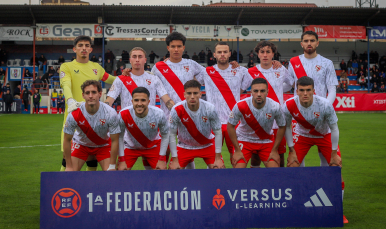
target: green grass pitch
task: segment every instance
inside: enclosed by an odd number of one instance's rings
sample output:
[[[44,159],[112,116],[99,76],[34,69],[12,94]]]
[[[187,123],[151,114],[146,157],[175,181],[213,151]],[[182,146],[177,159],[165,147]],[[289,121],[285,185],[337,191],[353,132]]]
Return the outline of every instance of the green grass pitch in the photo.
[[[60,138],[60,132],[63,120],[63,115],[0,115],[0,215],[0,228],[24,229],[31,228],[39,228],[40,180],[40,173],[48,171],[58,171],[61,165]],[[386,187],[386,114],[381,113],[355,114],[338,114],[340,131],[340,145],[342,153],[343,167],[342,173],[346,184],[344,200],[344,212],[350,223],[344,226],[348,228],[386,228],[386,197],[385,193]],[[306,166],[319,166],[319,158],[314,147],[306,158]],[[230,168],[229,155],[223,147],[223,156],[227,167]],[[196,161],[196,167],[200,169],[206,168],[205,164],[201,159]],[[144,169],[140,160],[135,164],[134,169]],[[22,146],[36,146],[34,147],[20,147]]]

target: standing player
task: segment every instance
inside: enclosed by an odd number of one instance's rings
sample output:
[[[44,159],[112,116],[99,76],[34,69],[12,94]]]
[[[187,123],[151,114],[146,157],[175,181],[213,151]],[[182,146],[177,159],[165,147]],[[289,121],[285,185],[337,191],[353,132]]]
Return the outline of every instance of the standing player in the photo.
[[[257,154],[261,159],[266,167],[280,167],[280,157],[278,153],[278,148],[285,132],[285,120],[280,108],[280,104],[272,99],[267,98],[270,89],[268,89],[268,82],[263,78],[257,78],[252,81],[251,90],[252,96],[238,102],[234,107],[229,117],[227,127],[230,138],[235,148],[234,154],[232,158],[232,163],[235,168],[246,168],[248,162],[253,154]],[[275,120],[279,128],[279,129],[275,137],[272,128]],[[241,122],[235,131],[235,127],[241,119]]]
[[[166,169],[166,152],[169,141],[169,126],[166,118],[162,110],[149,104],[150,102],[149,98],[150,94],[149,90],[144,87],[137,87],[132,92],[132,105],[127,107],[120,111],[119,118],[119,124],[121,128],[121,133],[119,139],[119,144],[120,148],[119,153],[119,161],[125,161],[125,164],[120,163],[118,169],[121,170],[130,170],[135,163],[138,157],[144,157],[150,165],[152,169],[158,168],[161,169]],[[117,155],[111,154],[111,163],[116,162]]]
[[[109,166],[110,162],[110,150],[111,148],[111,154],[117,155],[118,151],[119,137],[120,130],[116,111],[109,106],[100,102],[99,100],[102,95],[102,88],[100,82],[93,80],[86,80],[81,86],[83,99],[87,102],[81,104],[80,107],[70,113],[67,117],[64,128],[64,137],[63,146],[66,163],[66,171],[79,171],[86,161],[89,155],[94,155],[104,171],[114,168],[115,170],[115,163]]]
[[[202,71],[206,69],[194,61],[190,59],[186,59],[182,58],[185,48],[186,37],[180,33],[176,32],[173,32],[166,37],[167,48],[170,53],[170,59],[165,62],[160,61],[155,64],[152,69],[152,73],[159,77],[173,102],[177,103],[184,100],[184,85],[187,81],[191,80]],[[163,101],[161,101],[161,108],[164,112],[166,117],[169,117],[170,111],[167,104]],[[193,169],[195,168],[194,161],[192,161],[187,168]]]
[[[170,165],[171,169],[185,168],[189,162],[195,158],[203,158],[209,168],[223,168],[224,164],[221,155],[222,142],[221,131],[221,123],[214,106],[210,103],[200,99],[201,97],[201,84],[195,80],[189,80],[184,85],[184,94],[185,100],[178,103],[173,107],[170,116],[170,148],[173,159]],[[176,136],[178,130],[178,147],[176,144]]]
[[[301,39],[301,45],[304,51],[304,54],[291,58],[288,69],[291,75],[291,81],[295,86],[296,90],[296,81],[303,76],[307,76],[313,79],[315,83],[315,94],[322,97],[327,99],[332,104],[334,103],[336,95],[336,86],[338,83],[336,74],[333,63],[332,61],[316,53],[316,49],[319,45],[318,36],[315,32],[311,31],[307,31],[302,34]],[[320,152],[319,154],[321,161],[321,166],[329,166],[326,160]],[[293,129],[296,124],[296,122],[293,122]],[[338,148],[338,154],[340,154],[339,146]],[[302,162],[302,167],[304,167],[304,162]],[[326,95],[328,90],[328,96]]]
[[[255,48],[255,52],[257,53],[260,60],[260,64],[255,67],[249,68],[248,71],[253,79],[258,78],[262,78],[266,80],[268,85],[268,97],[279,104],[283,104],[283,92],[291,89],[293,82],[290,81],[289,77],[289,73],[287,69],[283,66],[277,69],[273,68],[272,60],[277,52],[277,48],[272,42],[266,41],[260,41]],[[284,167],[284,154],[286,151],[286,145],[285,138],[282,138],[278,150],[280,157],[280,167]],[[260,159],[257,154],[252,154],[251,167],[260,167]],[[274,120],[273,126],[273,130],[275,139],[279,128],[276,122]]]
[[[306,76],[298,79],[296,84],[297,90],[296,89],[297,96],[288,100],[283,104],[282,109],[286,119],[287,125],[285,136],[290,150],[287,167],[298,167],[312,146],[316,145],[318,149],[326,159],[330,166],[338,166],[342,167],[342,161],[340,156],[337,151],[339,139],[339,131],[337,123],[338,119],[331,103],[323,97],[315,95],[314,82],[312,78]],[[294,131],[296,135],[292,136],[291,125],[291,120],[293,119],[297,120],[297,124]],[[343,177],[342,179],[342,202],[344,192],[343,188],[344,186]],[[348,221],[344,215],[343,218],[344,223],[348,223]],[[292,138],[295,141],[294,145]]]
[[[231,55],[229,45],[225,42],[220,41],[215,46],[214,56],[217,60],[217,64],[206,68],[206,71],[201,72],[196,78],[201,84],[205,84],[205,88],[207,101],[213,104],[220,119],[222,126],[222,143],[224,138],[229,152],[232,155],[234,151],[233,146],[227,131],[227,124],[229,115],[234,106],[240,99],[240,93],[244,92],[250,86],[252,79],[248,74],[247,69],[243,67],[232,68],[229,63],[229,59]]]
[[[63,125],[64,126],[68,113],[74,110],[79,107],[84,100],[82,96],[81,85],[87,80],[101,80],[107,83],[112,84],[115,78],[115,77],[110,75],[97,63],[89,61],[89,56],[92,51],[91,42],[91,38],[88,36],[84,36],[82,35],[75,38],[73,50],[76,54],[76,59],[71,62],[65,63],[61,65],[60,82],[64,92],[64,96],[66,100],[66,106]],[[87,170],[95,171],[97,167],[97,162],[94,158],[94,160],[87,161]],[[61,171],[64,171],[66,166],[66,161],[63,159]],[[61,134],[62,144],[63,142],[63,129]],[[126,70],[124,74],[128,74]],[[63,144],[62,146],[62,152],[63,150]]]

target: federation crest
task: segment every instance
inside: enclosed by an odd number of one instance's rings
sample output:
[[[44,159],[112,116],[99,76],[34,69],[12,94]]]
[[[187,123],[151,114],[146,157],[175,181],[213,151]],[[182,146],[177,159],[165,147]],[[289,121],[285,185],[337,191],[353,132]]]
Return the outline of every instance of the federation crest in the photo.
[[[156,125],[155,122],[153,122],[149,123],[149,124],[152,130],[153,129],[154,129]]]
[[[275,72],[275,75],[278,79],[280,76],[280,72]]]
[[[202,116],[202,119],[205,124],[208,120],[207,116]]]
[[[98,70],[97,69],[93,69],[94,74],[97,75],[98,74]]]
[[[149,85],[151,85],[151,80],[150,79],[146,79],[146,83]]]
[[[320,71],[322,67],[318,65],[315,66],[316,70],[316,71]]]
[[[237,71],[238,70],[234,69],[230,71],[232,72],[231,73],[235,76],[237,72]]]
[[[269,119],[272,117],[272,113],[266,113],[266,118]]]
[[[320,112],[314,112],[314,114],[315,118],[319,118],[320,116]]]
[[[101,119],[99,120],[101,125],[103,126],[106,122],[106,119]]]
[[[58,190],[53,196],[51,201],[51,205],[54,212],[60,217],[65,218],[69,218],[75,215],[79,212],[82,203],[81,198],[78,192],[77,193],[74,189],[68,188],[65,188]]]
[[[185,71],[188,72],[189,70],[189,66],[184,66]]]

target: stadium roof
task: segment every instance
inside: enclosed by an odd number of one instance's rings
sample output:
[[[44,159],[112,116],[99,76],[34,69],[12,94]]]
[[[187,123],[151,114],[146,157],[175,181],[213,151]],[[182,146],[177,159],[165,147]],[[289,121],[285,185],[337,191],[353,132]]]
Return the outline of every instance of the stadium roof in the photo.
[[[369,21],[371,26],[377,26],[386,25],[386,8],[343,8],[307,7],[222,7],[200,6],[117,6],[108,5],[70,6],[36,5],[0,5],[0,22],[4,25],[33,25],[33,18],[38,23],[96,23],[99,16],[104,18],[105,23],[126,24],[200,24],[223,25],[234,25],[239,18],[239,25],[277,25],[282,24],[335,25],[366,25]]]

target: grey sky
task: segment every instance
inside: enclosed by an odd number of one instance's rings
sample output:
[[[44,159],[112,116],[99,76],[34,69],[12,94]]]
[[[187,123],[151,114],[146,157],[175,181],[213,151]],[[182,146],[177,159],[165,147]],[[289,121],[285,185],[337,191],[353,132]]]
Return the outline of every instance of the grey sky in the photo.
[[[307,1],[301,0],[266,0],[266,3],[314,3],[320,6],[355,6],[355,0],[305,0]],[[188,5],[197,4],[201,5],[203,1],[205,4],[209,4],[209,0],[163,0],[162,3],[158,0],[142,0],[140,5]],[[121,1],[124,5],[135,1],[113,0],[83,0],[89,2],[94,5],[100,5],[104,3],[108,5],[113,4],[119,4]],[[0,0],[0,4],[28,4],[30,0]],[[386,7],[386,0],[378,0],[377,3],[380,7]],[[31,4],[39,4],[39,0],[31,0]],[[238,0],[239,3],[245,2],[246,4],[250,0]],[[234,0],[222,0],[225,2],[234,3]],[[213,2],[220,2],[220,0],[213,0]]]

